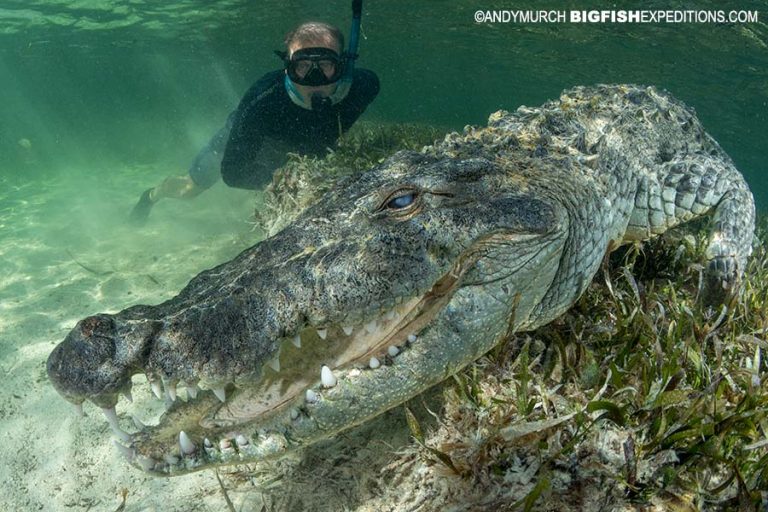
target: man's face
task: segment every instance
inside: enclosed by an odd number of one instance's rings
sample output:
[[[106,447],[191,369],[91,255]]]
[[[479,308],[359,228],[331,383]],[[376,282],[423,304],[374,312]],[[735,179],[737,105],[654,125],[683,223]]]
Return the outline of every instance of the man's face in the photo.
[[[294,83],[295,87],[302,95],[307,103],[311,103],[311,98],[315,95],[319,95],[323,97],[328,97],[336,90],[337,83],[315,86],[303,85]],[[327,48],[339,54],[342,52],[337,42],[325,40],[317,40],[307,43],[301,44],[297,43],[289,46],[288,52],[290,59],[296,51],[307,48]],[[335,67],[324,62],[318,64],[322,72],[329,78],[336,72]],[[297,73],[301,74],[301,72],[307,73],[311,69],[311,65],[308,61],[305,67],[302,62],[296,69]]]

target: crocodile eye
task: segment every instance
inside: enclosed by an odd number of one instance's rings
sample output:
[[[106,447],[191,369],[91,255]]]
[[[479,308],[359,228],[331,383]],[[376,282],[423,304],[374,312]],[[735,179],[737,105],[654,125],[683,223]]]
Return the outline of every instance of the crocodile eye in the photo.
[[[398,195],[389,200],[386,204],[386,208],[394,210],[399,209],[405,208],[413,204],[416,198],[416,193],[413,191],[409,191]]]

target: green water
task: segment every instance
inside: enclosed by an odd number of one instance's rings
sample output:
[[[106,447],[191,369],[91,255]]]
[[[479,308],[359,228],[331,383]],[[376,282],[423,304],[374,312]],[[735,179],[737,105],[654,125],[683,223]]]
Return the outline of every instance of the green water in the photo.
[[[331,21],[348,31],[350,2],[276,1],[177,2],[70,0],[0,1],[0,96],[2,103],[0,146],[4,177],[28,177],[35,166],[66,171],[73,165],[81,167],[109,164],[172,162],[183,170],[197,148],[225,118],[247,87],[263,73],[279,66],[272,50],[280,47],[283,34],[299,21],[316,18]],[[365,1],[360,65],[374,69],[381,77],[382,93],[366,114],[367,120],[427,122],[454,128],[481,123],[496,109],[539,104],[573,85],[600,82],[630,82],[660,85],[696,108],[705,125],[729,153],[750,182],[762,208],[768,206],[768,185],[761,179],[768,122],[768,4],[764,1],[726,2],[619,2],[615,8],[677,8],[757,10],[759,23],[639,25],[595,24],[475,24],[476,9],[511,8],[585,8],[576,2],[550,2],[507,5],[497,1]],[[32,152],[16,144],[23,137],[32,142]],[[115,172],[107,168],[95,172],[108,177]]]
[[[183,174],[200,146],[219,128],[247,88],[264,73],[281,64],[271,51],[280,48],[284,33],[301,21],[319,18],[349,30],[349,1],[61,0],[0,0],[0,371],[12,386],[0,393],[0,420],[5,420],[0,466],[12,472],[0,501],[2,510],[115,510],[120,487],[131,487],[131,503],[163,510],[223,510],[221,499],[192,501],[174,508],[163,501],[167,492],[217,485],[198,476],[165,484],[116,463],[102,418],[75,421],[44,378],[43,364],[54,343],[60,341],[79,318],[100,311],[116,311],[137,303],[156,303],[174,295],[195,273],[230,258],[259,238],[249,221],[255,195],[218,185],[192,202],[165,201],[156,206],[147,226],[137,230],[124,222],[139,193],[171,174]],[[359,65],[377,71],[382,91],[363,117],[370,122],[420,122],[457,130],[468,124],[482,124],[495,109],[541,104],[572,85],[602,82],[633,82],[661,86],[696,109],[705,127],[729,153],[749,182],[761,210],[768,210],[768,180],[764,177],[768,124],[768,2],[617,2],[611,8],[732,9],[759,11],[759,23],[614,25],[606,24],[476,24],[473,17],[477,9],[585,8],[581,2],[545,2],[365,0]],[[38,438],[51,436],[62,442],[41,447]],[[30,459],[28,451],[48,455]]]

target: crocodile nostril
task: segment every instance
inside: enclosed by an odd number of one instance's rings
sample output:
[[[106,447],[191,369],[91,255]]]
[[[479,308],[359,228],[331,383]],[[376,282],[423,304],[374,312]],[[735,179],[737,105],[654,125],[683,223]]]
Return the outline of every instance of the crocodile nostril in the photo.
[[[94,315],[96,316],[91,316],[84,319],[80,322],[80,331],[83,336],[89,338],[95,334],[100,335],[106,334],[107,331],[111,331],[114,327],[113,320],[109,317],[102,315]]]

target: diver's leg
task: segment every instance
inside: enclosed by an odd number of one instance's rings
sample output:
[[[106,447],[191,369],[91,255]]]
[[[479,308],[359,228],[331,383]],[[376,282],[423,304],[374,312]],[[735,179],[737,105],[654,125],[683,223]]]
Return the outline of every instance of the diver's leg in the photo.
[[[149,199],[154,203],[164,198],[187,199],[194,198],[204,191],[208,187],[201,187],[188,175],[172,176],[167,178],[158,186],[150,190]]]
[[[208,143],[197,154],[186,175],[168,177],[158,186],[144,191],[140,199],[131,212],[130,220],[138,224],[143,224],[147,219],[152,206],[162,198],[190,199],[195,197],[215,184],[220,177],[221,161],[231,125],[229,118],[226,125],[216,133]]]
[[[194,198],[204,191],[208,187],[201,187],[188,175],[181,176],[171,176],[167,178],[158,186],[145,190],[131,212],[130,216],[130,220],[137,224],[143,224],[147,219],[153,205],[163,198],[188,199]]]
[[[167,198],[182,199],[190,199],[199,195],[218,181],[220,174],[221,157],[220,152],[212,149],[210,145],[200,150],[187,175],[172,176],[168,177],[158,186],[144,191],[140,199],[131,212],[130,219],[137,224],[143,224],[147,219],[153,205],[161,199]]]

